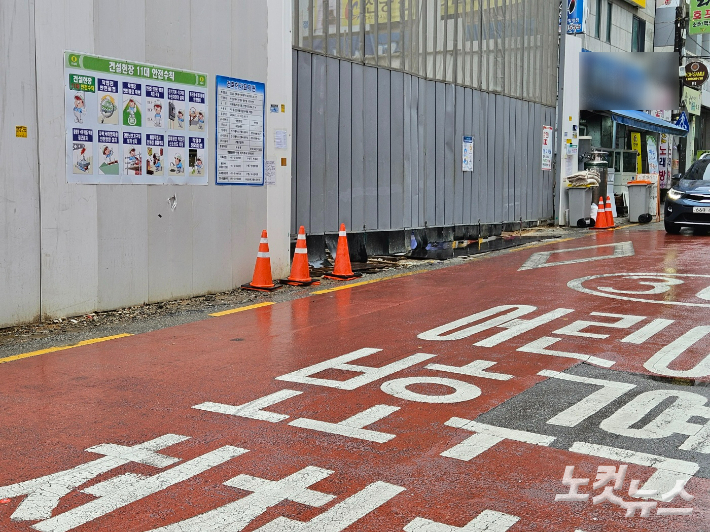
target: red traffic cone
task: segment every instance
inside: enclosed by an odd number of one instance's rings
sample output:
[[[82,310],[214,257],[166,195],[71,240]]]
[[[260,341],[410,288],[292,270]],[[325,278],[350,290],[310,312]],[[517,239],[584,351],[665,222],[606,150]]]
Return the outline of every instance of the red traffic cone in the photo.
[[[612,209],[610,196],[607,196],[605,207],[605,209],[607,217],[608,227],[611,228],[615,227],[615,222],[613,214],[613,209]]]
[[[610,226],[608,224],[606,210],[604,206],[604,202],[603,197],[600,197],[598,206],[597,217],[593,229],[606,229]]]
[[[335,261],[333,272],[330,274],[325,274],[324,277],[336,280],[351,280],[362,276],[362,274],[353,273],[350,262],[345,224],[341,223],[340,228]]]
[[[320,281],[315,281],[311,278],[308,259],[305,228],[301,225],[298,235],[292,263],[291,275],[286,279],[278,281],[281,283],[296,286],[320,285]]]
[[[269,249],[268,244],[267,231],[263,229],[261,238],[252,282],[241,286],[243,289],[259,291],[272,291],[282,287],[274,284],[272,279],[270,261]]]

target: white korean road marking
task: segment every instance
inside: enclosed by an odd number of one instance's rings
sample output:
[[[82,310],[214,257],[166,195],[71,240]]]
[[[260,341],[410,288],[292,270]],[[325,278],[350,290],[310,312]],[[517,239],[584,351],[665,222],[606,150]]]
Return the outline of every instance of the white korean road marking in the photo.
[[[481,395],[481,390],[477,386],[461,381],[447,378],[429,377],[412,377],[408,378],[402,378],[389,381],[382,384],[381,390],[386,393],[401,399],[416,402],[438,404],[448,404],[468,401],[476,398]],[[450,394],[442,395],[432,395],[422,394],[409,390],[408,387],[417,384],[434,384],[452,388],[454,392]]]
[[[655,490],[659,493],[665,493],[674,487],[679,479],[684,481],[683,486],[698,471],[699,467],[696,463],[659,456],[612,447],[581,442],[575,442],[569,450],[577,453],[609,459],[624,463],[631,463],[657,469],[641,489],[646,490]]]
[[[519,517],[499,512],[488,510],[483,510],[478,516],[463,527],[459,527],[438,523],[424,518],[418,517],[404,527],[404,532],[506,532],[521,519]]]
[[[534,253],[523,265],[518,271],[521,271],[545,267],[575,264],[600,260],[633,256],[635,254],[632,241],[618,243],[592,246]],[[610,255],[599,256],[595,255],[590,257],[554,262],[547,262],[552,255],[558,254],[590,250],[597,250],[603,248],[613,248],[613,253]]]
[[[255,532],[341,532],[357,521],[375,510],[406,489],[404,488],[383,482],[375,482],[356,494],[346,499],[308,522],[302,522],[280,517],[260,528]]]
[[[242,405],[236,406],[219,403],[207,402],[194,406],[191,408],[223,414],[236,416],[274,423],[282,421],[290,417],[287,415],[270,412],[263,410],[265,408],[304,393],[299,391],[284,389]]]
[[[596,365],[607,368],[613,366],[616,362],[610,360],[583,354],[546,349],[550,346],[561,340],[560,338],[548,337],[542,337],[519,348],[516,350],[521,352],[546,355],[567,358],[571,358],[581,360]]]
[[[672,298],[660,299],[647,299],[639,297],[632,297],[632,294],[657,294],[656,290],[663,290],[664,286],[668,286],[671,278],[676,286],[680,277],[699,278],[710,278],[710,275],[692,274],[641,273],[613,273],[589,276],[569,281],[567,286],[573,290],[592,295],[623,300],[657,304],[710,308],[710,303],[696,303],[676,300]],[[652,284],[655,288],[650,291],[615,291],[608,287],[598,286],[595,290],[587,288],[583,284],[593,280],[600,281],[605,278],[622,278],[631,280],[638,284]]]
[[[545,377],[599,386],[601,388],[547,421],[547,423],[560,426],[573,427],[599,411],[629,391],[637,386],[620,382],[583,377],[549,370],[542,370],[537,374]]]
[[[105,495],[83,505],[36,524],[32,528],[44,532],[66,532],[158,492],[178,483],[198,475],[247,452],[249,450],[229,446],[225,446],[150,477],[145,477],[138,475],[129,475],[118,481],[111,479],[109,487],[120,485],[120,489],[111,491],[104,486],[94,486],[93,489]]]
[[[186,520],[167,526],[156,529],[152,532],[201,532],[223,530],[234,532],[240,531],[270,508],[284,501],[291,501],[314,507],[320,507],[334,499],[335,496],[307,489],[314,484],[326,478],[334,472],[310,466],[279,481],[272,481],[246,475],[240,475],[224,483],[225,485],[252,492],[250,495],[216,509]]]
[[[305,418],[300,418],[288,423],[292,426],[355,438],[380,443],[384,443],[394,438],[396,435],[370,430],[363,429],[366,426],[372,424],[399,410],[401,408],[387,405],[377,405],[338,423],[332,423]]]
[[[557,438],[549,436],[517,430],[488,425],[464,419],[453,416],[445,425],[470,431],[476,434],[451,448],[441,453],[441,456],[452,458],[464,461],[469,461],[505,439],[542,446],[548,446]]]
[[[582,332],[588,327],[604,327],[618,329],[624,329],[629,328],[647,318],[644,316],[639,316],[592,312],[592,316],[619,318],[617,322],[610,323],[608,322],[599,322],[583,320],[579,320],[572,323],[553,332],[553,334],[560,334],[570,336],[604,339],[609,337],[609,334],[605,334],[586,332]]]
[[[669,366],[682,354],[692,346],[710,333],[710,326],[700,326],[694,328],[661,349],[647,361],[644,365],[646,369],[657,374],[666,376],[688,378],[702,378],[710,375],[710,354],[706,355],[704,359],[697,363],[692,369],[684,370],[678,370],[670,369]]]
[[[276,378],[278,380],[329,387],[344,390],[353,390],[364,385],[369,384],[392,374],[435,357],[437,355],[418,353],[379,368],[349,364],[351,361],[366,357],[383,350],[371,348],[364,348],[355,351]],[[329,369],[335,369],[363,374],[344,381],[340,381],[312,377],[310,376]]]
[[[179,459],[166,456],[155,452],[189,439],[189,437],[169,434],[138,445],[128,447],[113,445],[100,445],[87,449],[87,452],[105,454],[105,457],[77,466],[72,469],[0,488],[0,499],[27,495],[26,499],[21,502],[10,518],[15,521],[48,519],[58,504],[60,499],[74,490],[79,486],[107,472],[131,462],[137,462],[162,468],[180,461]]]
[[[663,330],[674,322],[675,320],[661,319],[655,319],[638,330],[622,339],[621,342],[636,344],[641,344],[648,340],[658,333]]]
[[[438,364],[430,364],[424,367],[430,370],[459,374],[489,379],[505,381],[513,378],[513,375],[501,373],[484,371],[497,363],[485,360],[476,360],[462,367]]]

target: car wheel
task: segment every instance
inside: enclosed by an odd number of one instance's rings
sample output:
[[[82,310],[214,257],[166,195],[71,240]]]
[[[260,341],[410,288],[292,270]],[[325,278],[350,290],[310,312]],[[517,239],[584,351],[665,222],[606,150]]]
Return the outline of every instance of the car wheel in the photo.
[[[670,222],[664,220],[664,223],[665,231],[670,234],[679,234],[681,230],[681,226],[678,224]]]

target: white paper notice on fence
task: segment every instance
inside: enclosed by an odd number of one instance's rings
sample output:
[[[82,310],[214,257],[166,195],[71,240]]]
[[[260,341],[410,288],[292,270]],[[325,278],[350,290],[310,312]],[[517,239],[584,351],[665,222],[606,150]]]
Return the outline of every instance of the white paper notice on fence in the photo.
[[[276,162],[274,161],[267,160],[263,163],[265,164],[264,168],[266,185],[276,185]]]
[[[552,169],[552,134],[553,128],[550,126],[543,126],[542,154],[542,171],[548,171]]]
[[[280,150],[287,150],[288,144],[288,134],[287,130],[283,129],[278,129],[274,131],[274,141],[275,149]]]
[[[462,166],[462,171],[467,172],[473,172],[473,136],[464,136],[463,139]]]

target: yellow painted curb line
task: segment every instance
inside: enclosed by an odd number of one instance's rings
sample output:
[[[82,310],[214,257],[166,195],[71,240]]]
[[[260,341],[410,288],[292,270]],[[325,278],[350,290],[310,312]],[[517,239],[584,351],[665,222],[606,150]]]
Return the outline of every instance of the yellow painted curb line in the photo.
[[[71,349],[77,347],[99,343],[116,339],[132,336],[133,335],[125,333],[117,335],[93,339],[82,341],[76,344],[65,346],[56,347],[25,353],[4,358],[0,358],[0,364],[22,359],[41,355],[49,353]]]
[[[347,289],[355,287],[374,283],[387,280],[403,277],[409,276],[425,272],[431,270],[416,270],[416,271],[399,274],[370,280],[353,283],[348,284],[327,289],[315,291],[311,292],[310,295],[324,294]]]
[[[227,315],[249,310],[267,306],[270,306],[276,304],[273,302],[265,302],[256,304],[237,308],[220,312],[209,314],[209,316],[216,317]]]

